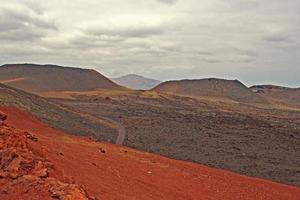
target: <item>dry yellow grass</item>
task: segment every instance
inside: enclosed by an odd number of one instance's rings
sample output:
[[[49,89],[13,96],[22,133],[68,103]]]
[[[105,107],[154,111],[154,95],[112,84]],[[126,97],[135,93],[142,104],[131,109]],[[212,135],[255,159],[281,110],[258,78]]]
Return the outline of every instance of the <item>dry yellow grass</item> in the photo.
[[[53,98],[72,99],[73,99],[77,96],[96,96],[111,97],[121,95],[128,95],[136,93],[137,91],[132,90],[128,89],[119,90],[103,89],[96,89],[98,90],[86,91],[58,91],[42,92],[38,94],[44,97]]]

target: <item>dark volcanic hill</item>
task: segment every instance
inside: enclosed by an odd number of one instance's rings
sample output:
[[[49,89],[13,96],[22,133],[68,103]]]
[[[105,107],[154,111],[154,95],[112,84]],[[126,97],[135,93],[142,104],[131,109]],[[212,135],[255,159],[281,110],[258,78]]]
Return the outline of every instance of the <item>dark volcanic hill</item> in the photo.
[[[38,92],[61,91],[85,91],[97,89],[109,89],[122,88],[110,80],[101,74],[94,70],[90,69],[82,69],[78,68],[64,67],[53,65],[45,65],[23,64],[12,64],[8,65],[4,65],[0,67],[0,82],[10,86],[31,92]]]
[[[151,79],[141,76],[133,74],[131,74],[117,78],[113,78],[112,80],[116,83],[123,86],[133,89],[142,90],[146,90],[151,89],[160,84],[161,82],[161,81],[153,79]]]
[[[300,88],[291,88],[278,86],[272,85],[255,85],[257,86],[252,86],[250,89],[254,92],[259,94],[271,100],[284,103],[296,105],[300,106]]]
[[[211,78],[209,79],[188,80],[172,81],[164,82],[153,89],[154,91],[175,94],[184,96],[195,97],[209,97],[219,99],[228,99],[241,102],[250,103],[266,103],[267,101],[262,97],[254,93],[248,88],[238,80],[228,80]]]

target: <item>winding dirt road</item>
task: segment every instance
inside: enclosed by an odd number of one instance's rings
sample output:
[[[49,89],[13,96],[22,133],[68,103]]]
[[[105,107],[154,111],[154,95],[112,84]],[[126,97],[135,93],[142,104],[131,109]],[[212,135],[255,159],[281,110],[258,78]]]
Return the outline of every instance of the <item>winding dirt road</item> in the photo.
[[[119,145],[123,145],[126,135],[126,130],[124,126],[120,123],[112,119],[106,117],[100,116],[102,117],[96,117],[88,113],[82,112],[78,113],[76,112],[78,114],[93,121],[95,121],[101,124],[103,124],[103,121],[105,121],[111,124],[117,128],[118,130],[118,135],[115,144]],[[65,108],[71,112],[75,112],[76,111],[71,110],[67,108]]]
[[[102,119],[107,121],[113,124],[118,127],[118,136],[115,143],[118,145],[123,145],[126,135],[126,130],[124,126],[120,123],[116,121],[109,118],[103,117],[101,117]]]
[[[99,124],[103,124],[103,121],[105,121],[111,124],[117,128],[118,130],[118,135],[115,144],[119,145],[123,145],[126,135],[126,130],[124,126],[120,123],[112,119],[106,117],[100,116],[102,117],[96,117],[90,114],[81,112],[80,113],[76,113],[84,117],[89,119],[101,123]],[[70,112],[74,112],[76,111],[72,111]],[[69,108],[68,110],[70,111]]]

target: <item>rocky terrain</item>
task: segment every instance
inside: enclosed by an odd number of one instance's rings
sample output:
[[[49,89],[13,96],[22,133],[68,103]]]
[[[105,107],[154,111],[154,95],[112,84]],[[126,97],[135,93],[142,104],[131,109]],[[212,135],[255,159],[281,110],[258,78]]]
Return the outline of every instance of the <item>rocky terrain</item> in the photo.
[[[8,118],[0,127],[0,199],[11,200],[20,199],[24,200],[45,199],[60,199],[64,200],[79,199],[120,199],[138,199],[142,200],[163,199],[195,200],[202,199],[219,199],[238,200],[242,199],[287,200],[297,200],[300,194],[299,188],[284,185],[258,179],[241,176],[236,174],[191,163],[172,160],[152,154],[140,152],[132,149],[113,145],[108,143],[99,142],[86,138],[72,136],[50,128],[28,114],[14,108],[0,107],[0,111],[7,114]]]
[[[138,90],[147,90],[151,89],[155,87],[161,83],[161,81],[153,79],[151,79],[141,76],[133,74],[131,74],[117,78],[110,79],[112,80],[116,83],[125,87]]]
[[[21,199],[24,200],[28,199],[33,200],[47,199],[51,200],[56,199],[61,199],[91,200],[84,189],[76,184],[64,182],[52,176],[52,171],[56,171],[53,164],[42,154],[36,149],[32,149],[31,144],[38,142],[38,138],[33,135],[29,132],[16,129],[3,123],[7,116],[1,111],[0,116],[1,125],[0,123],[0,199],[11,200]]]
[[[240,173],[245,175],[258,177],[278,182],[300,186],[300,173],[299,169],[300,163],[299,155],[300,151],[300,112],[291,110],[284,110],[274,107],[268,107],[263,108],[241,103],[230,103],[163,94],[152,92],[136,92],[128,94],[116,95],[112,94],[107,101],[108,94],[81,95],[72,100],[68,99],[56,99],[55,101],[63,104],[71,109],[89,113],[96,117],[106,116],[120,122],[126,129],[126,136],[125,145],[141,150],[166,156],[175,159],[195,162]]]
[[[7,85],[24,90],[25,91],[36,93],[42,93],[52,91],[86,91],[98,89],[121,89],[123,88],[114,83],[110,80],[101,74],[94,70],[90,69],[82,69],[78,68],[64,67],[52,65],[45,65],[23,64],[14,64],[10,65],[6,65],[0,66],[0,82],[4,83]]]

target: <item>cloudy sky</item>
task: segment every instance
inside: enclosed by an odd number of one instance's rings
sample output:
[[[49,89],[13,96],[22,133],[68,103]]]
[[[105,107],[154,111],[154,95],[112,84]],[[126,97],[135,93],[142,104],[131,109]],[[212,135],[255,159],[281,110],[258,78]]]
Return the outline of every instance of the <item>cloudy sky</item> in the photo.
[[[49,1],[31,0],[1,0],[0,9],[0,64],[9,63],[44,63],[93,68],[108,76],[113,77],[130,73],[134,73],[163,80],[189,78],[218,77],[222,78],[239,79],[248,85],[260,83],[269,83],[300,87],[300,0],[148,0],[53,0]]]

